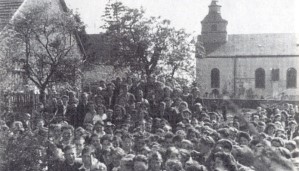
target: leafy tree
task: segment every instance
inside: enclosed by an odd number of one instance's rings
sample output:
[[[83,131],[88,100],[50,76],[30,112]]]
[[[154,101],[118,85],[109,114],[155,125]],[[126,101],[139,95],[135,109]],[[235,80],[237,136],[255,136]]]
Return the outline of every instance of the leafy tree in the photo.
[[[80,56],[76,56],[78,53],[75,48],[77,44],[73,33],[77,31],[80,27],[80,23],[75,21],[72,12],[60,12],[62,11],[55,12],[51,9],[51,5],[47,3],[41,3],[41,4],[34,6],[22,11],[17,15],[4,33],[4,43],[10,43],[5,45],[9,50],[10,48],[19,49],[14,54],[5,57],[11,63],[22,63],[25,76],[29,80],[40,90],[40,99],[43,103],[45,99],[45,91],[51,84],[59,82],[68,82],[75,83],[79,72],[78,68],[81,62]]]
[[[106,23],[102,26],[105,30],[104,37],[104,41],[107,51],[105,58],[106,64],[112,65],[116,68],[128,68],[133,72],[149,76],[152,74],[165,74],[167,69],[173,71],[168,73],[174,76],[176,72],[185,67],[185,64],[192,65],[192,63],[186,63],[185,60],[191,58],[190,49],[187,39],[190,36],[182,30],[177,30],[170,26],[170,20],[165,20],[158,17],[146,17],[144,9],[132,9],[125,6],[120,2],[115,2],[113,3],[108,3],[103,18]]]

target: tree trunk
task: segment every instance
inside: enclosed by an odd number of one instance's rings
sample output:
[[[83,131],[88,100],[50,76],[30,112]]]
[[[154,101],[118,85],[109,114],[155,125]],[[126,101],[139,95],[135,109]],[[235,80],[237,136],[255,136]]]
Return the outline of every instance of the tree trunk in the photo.
[[[45,88],[40,88],[39,91],[40,93],[39,98],[40,102],[44,104],[45,106],[46,98]]]

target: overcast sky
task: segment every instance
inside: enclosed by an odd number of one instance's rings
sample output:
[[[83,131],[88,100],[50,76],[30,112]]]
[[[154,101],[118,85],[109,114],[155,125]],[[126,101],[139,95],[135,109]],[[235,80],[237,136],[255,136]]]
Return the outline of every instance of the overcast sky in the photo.
[[[299,0],[219,0],[219,4],[222,5],[222,17],[228,21],[228,33],[231,34],[267,33],[299,33]],[[133,8],[140,8],[141,6],[145,9],[148,16],[160,16],[163,18],[171,20],[172,25],[178,28],[185,28],[190,33],[200,34],[201,30],[201,22],[208,12],[208,6],[212,0],[120,0],[127,6]],[[87,33],[99,33],[100,31],[99,27],[102,23],[101,17],[103,14],[104,8],[108,0],[65,0],[69,7],[79,12],[83,20],[87,26]]]

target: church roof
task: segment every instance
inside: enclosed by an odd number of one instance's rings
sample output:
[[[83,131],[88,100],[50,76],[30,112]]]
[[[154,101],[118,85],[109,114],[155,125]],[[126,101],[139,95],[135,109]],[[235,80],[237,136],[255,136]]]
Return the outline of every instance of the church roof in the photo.
[[[7,25],[14,14],[21,5],[22,4],[24,0],[0,0],[0,31]]]
[[[274,56],[299,56],[299,35],[291,33],[280,33],[276,34],[244,34],[228,35],[228,41],[223,44],[204,44],[207,53],[207,57],[236,57],[234,56],[243,57],[251,57]]]

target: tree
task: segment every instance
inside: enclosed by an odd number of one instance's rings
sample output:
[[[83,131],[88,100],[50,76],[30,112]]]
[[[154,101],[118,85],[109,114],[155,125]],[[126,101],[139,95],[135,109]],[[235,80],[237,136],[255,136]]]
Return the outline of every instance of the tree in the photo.
[[[78,69],[81,61],[80,57],[76,57],[76,53],[79,53],[75,49],[77,43],[73,35],[74,32],[78,30],[80,24],[74,20],[72,12],[60,12],[62,11],[55,12],[51,9],[51,5],[48,3],[41,3],[41,4],[34,6],[20,12],[14,19],[4,34],[5,41],[13,44],[6,44],[6,47],[11,48],[18,49],[14,55],[4,57],[10,60],[11,63],[22,62],[24,73],[29,80],[40,90],[40,99],[43,103],[45,99],[45,90],[53,83],[69,81],[74,82],[78,73]]]
[[[165,65],[174,65],[172,69],[173,73],[179,70],[183,65],[185,59],[192,56],[184,54],[189,52],[190,48],[186,47],[188,43],[186,41],[188,34],[181,30],[177,30],[170,26],[170,20],[165,20],[158,17],[145,17],[145,11],[142,9],[132,9],[125,6],[120,2],[115,2],[113,3],[108,3],[103,18],[106,23],[102,26],[105,30],[104,36],[104,40],[107,51],[105,58],[106,64],[112,65],[116,68],[128,68],[133,72],[149,76],[152,74],[158,74],[162,72],[161,68],[166,69]],[[174,57],[180,63],[170,59]],[[180,55],[184,55],[181,57],[177,57]],[[185,51],[178,52],[178,51],[183,50]]]
[[[165,75],[172,78],[184,78],[189,77],[189,79],[193,79],[194,73],[194,59],[192,55],[193,55],[195,47],[192,39],[190,34],[186,33],[184,29],[179,29],[181,30],[176,30],[172,31],[172,32],[169,39],[169,45],[166,52],[166,58],[164,61],[165,66],[169,68],[166,71]]]

